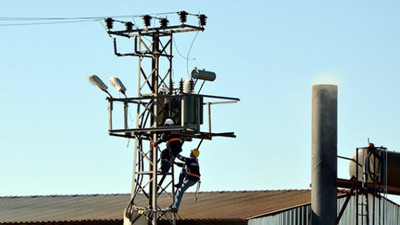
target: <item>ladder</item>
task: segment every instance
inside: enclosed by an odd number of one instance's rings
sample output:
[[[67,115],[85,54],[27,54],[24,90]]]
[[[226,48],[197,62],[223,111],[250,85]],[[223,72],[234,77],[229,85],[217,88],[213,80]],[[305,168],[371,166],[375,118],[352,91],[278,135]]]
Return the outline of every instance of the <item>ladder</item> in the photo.
[[[357,225],[369,225],[369,209],[368,190],[366,189],[364,189],[364,181],[362,191],[361,201],[358,200],[360,200],[358,197],[356,198],[357,204]],[[359,222],[361,223],[358,223]]]
[[[369,155],[367,151],[367,154],[363,153],[362,157],[363,163],[362,170],[361,189],[357,192],[356,193],[356,225],[369,225],[369,210],[368,191],[369,161]],[[356,180],[359,180],[358,165],[356,168]],[[359,160],[358,153],[358,149],[356,153],[357,154],[356,159],[357,160],[356,164],[359,165],[358,160]]]

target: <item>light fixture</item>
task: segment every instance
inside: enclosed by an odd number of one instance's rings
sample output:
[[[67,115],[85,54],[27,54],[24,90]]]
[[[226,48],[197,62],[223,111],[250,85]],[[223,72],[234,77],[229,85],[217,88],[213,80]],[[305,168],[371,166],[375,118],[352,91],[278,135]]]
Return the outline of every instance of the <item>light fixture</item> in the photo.
[[[127,89],[125,87],[118,77],[114,76],[113,76],[109,78],[109,80],[112,86],[114,87],[126,97],[127,97],[125,93]]]
[[[112,97],[110,93],[107,91],[108,87],[104,83],[97,75],[91,74],[92,75],[88,75],[89,82],[93,85],[98,87],[101,90],[105,92],[111,97]]]

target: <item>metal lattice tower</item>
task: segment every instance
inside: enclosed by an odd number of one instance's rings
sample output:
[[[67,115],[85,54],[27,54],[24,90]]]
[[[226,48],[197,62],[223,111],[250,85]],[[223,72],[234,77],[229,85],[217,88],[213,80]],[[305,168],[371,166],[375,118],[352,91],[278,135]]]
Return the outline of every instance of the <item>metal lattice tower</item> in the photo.
[[[172,79],[173,35],[180,33],[204,31],[207,17],[203,14],[195,15],[182,11],[178,13],[181,24],[172,26],[168,25],[169,21],[165,18],[153,18],[148,15],[142,16],[146,28],[139,29],[131,22],[120,21],[109,18],[105,20],[108,34],[113,38],[115,56],[133,56],[138,57],[138,97],[114,98],[110,95],[107,99],[109,104],[109,135],[135,139],[134,162],[131,199],[125,210],[124,217],[124,225],[134,225],[151,224],[156,225],[159,219],[169,220],[171,224],[176,224],[176,213],[167,212],[166,208],[174,202],[174,172],[173,167],[166,175],[158,172],[159,154],[161,149],[151,146],[151,142],[155,141],[163,131],[178,132],[184,140],[189,141],[196,139],[200,140],[200,145],[203,139],[211,139],[216,136],[235,137],[234,132],[216,133],[211,132],[210,105],[220,103],[232,103],[240,100],[236,98],[196,94],[183,91],[182,82],[179,88],[174,88]],[[123,128],[117,130],[113,126],[113,109],[116,104],[122,104],[124,113]],[[119,52],[117,38],[124,38],[133,39],[133,50],[126,53]],[[135,128],[130,128],[128,124],[128,107],[133,104],[137,107],[136,115]],[[207,132],[200,131],[200,126],[203,122],[203,105],[207,105],[209,111],[208,116],[209,128]],[[199,22],[198,26],[188,25],[186,19],[188,15],[196,16]],[[173,118],[175,125],[171,127],[162,126],[165,118]],[[126,26],[123,30],[114,30],[113,23],[120,23]],[[169,196],[170,201],[161,203],[157,200],[161,196]],[[160,27],[151,26],[151,19],[159,19]],[[206,99],[224,100],[220,102],[205,102]],[[138,200],[139,196],[147,199],[147,203]],[[192,89],[195,84],[191,83]]]

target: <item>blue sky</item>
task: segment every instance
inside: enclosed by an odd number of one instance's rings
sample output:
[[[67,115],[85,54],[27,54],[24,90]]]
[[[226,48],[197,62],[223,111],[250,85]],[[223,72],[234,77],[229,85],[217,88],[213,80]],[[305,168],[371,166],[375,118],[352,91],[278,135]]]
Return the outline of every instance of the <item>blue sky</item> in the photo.
[[[150,14],[185,10],[192,13],[205,13],[208,17],[206,29],[195,37],[195,33],[182,34],[175,38],[178,51],[187,56],[191,42],[195,39],[188,61],[174,51],[174,78],[176,82],[187,77],[187,65],[190,70],[195,66],[217,72],[217,79],[203,88],[201,93],[237,97],[242,100],[236,104],[214,106],[213,111],[213,131],[235,131],[237,139],[221,138],[203,142],[201,149],[202,191],[300,189],[310,188],[311,175],[311,88],[314,83],[338,83],[339,96],[338,129],[338,155],[349,157],[354,156],[356,147],[366,146],[368,138],[378,146],[382,145],[391,150],[399,150],[400,105],[396,102],[400,94],[400,64],[399,1],[393,1],[235,1],[154,1],[148,2],[114,1],[4,1],[0,10],[1,17],[0,68],[2,105],[0,112],[1,123],[0,136],[0,195],[92,194],[99,193],[130,193],[133,152],[133,141],[127,149],[128,140],[107,136],[108,122],[106,95],[87,82],[87,75],[94,73],[106,80],[111,76],[118,76],[128,89],[128,97],[137,96],[137,58],[119,58],[113,55],[112,41],[99,21],[45,25],[8,26],[5,17],[69,18],[78,17],[100,17]],[[339,160],[339,177],[348,178],[348,163]],[[185,144],[184,154],[188,154],[196,142]],[[167,15],[172,22],[176,15]],[[117,91],[111,90],[114,96],[118,96]],[[142,20],[135,18],[140,25]]]

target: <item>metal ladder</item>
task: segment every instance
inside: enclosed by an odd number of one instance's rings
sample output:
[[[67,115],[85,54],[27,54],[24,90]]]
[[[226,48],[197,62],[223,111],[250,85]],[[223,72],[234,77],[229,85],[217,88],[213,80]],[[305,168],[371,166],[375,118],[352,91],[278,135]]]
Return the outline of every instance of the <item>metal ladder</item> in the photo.
[[[365,225],[369,225],[369,208],[368,191],[367,189],[368,187],[366,182],[364,187],[364,182],[362,182],[363,188],[362,186],[362,191],[361,202],[360,202],[358,197],[357,199],[357,217],[361,219],[362,220],[357,220],[361,222],[360,224],[357,223],[357,225]]]
[[[369,159],[368,154],[366,155],[363,154],[364,165],[362,168],[362,176],[361,188],[360,190],[356,192],[356,225],[369,225],[369,211],[368,190],[368,179],[369,163]],[[357,163],[356,172],[356,180],[360,180],[358,176],[359,176],[358,169],[358,165],[362,165],[357,161],[359,160],[358,151],[357,149],[356,154],[356,165]]]

